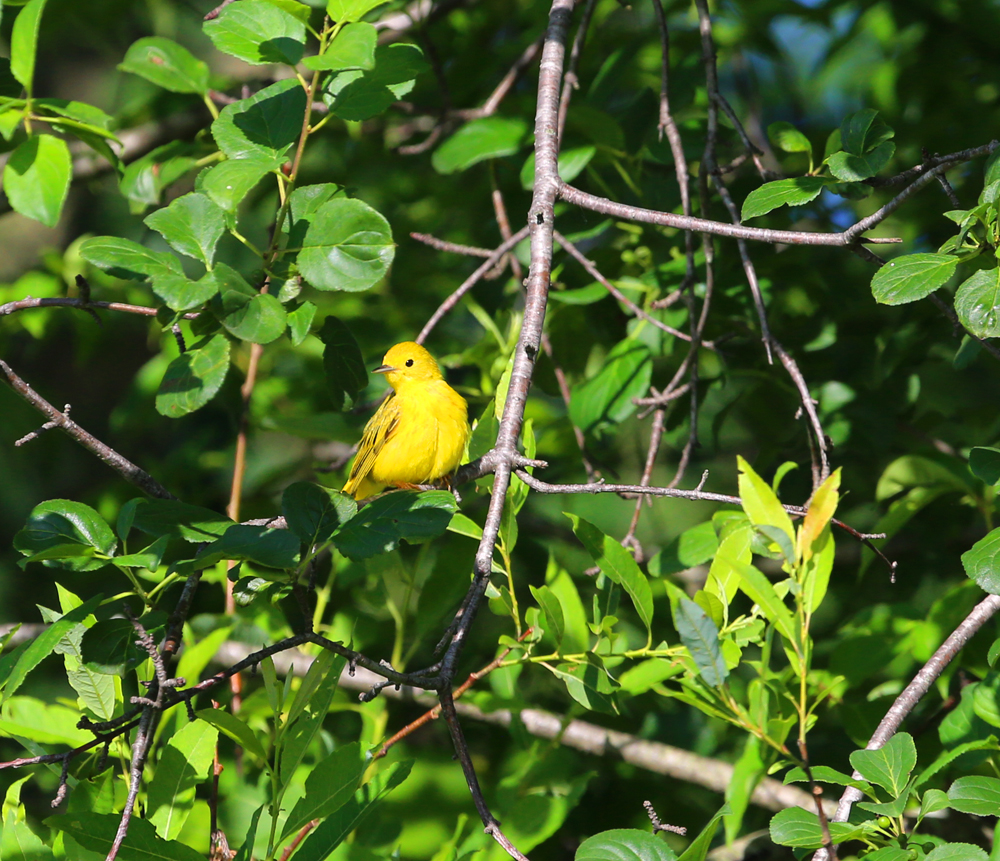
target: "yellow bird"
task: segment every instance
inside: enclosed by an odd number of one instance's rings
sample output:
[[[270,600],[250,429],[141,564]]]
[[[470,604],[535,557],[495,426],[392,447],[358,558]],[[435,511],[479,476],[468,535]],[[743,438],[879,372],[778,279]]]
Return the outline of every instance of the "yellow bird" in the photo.
[[[470,433],[466,400],[445,382],[437,363],[427,350],[415,342],[404,342],[394,346],[385,354],[382,365],[374,369],[374,373],[384,373],[393,391],[366,425],[348,480],[343,489],[359,500],[372,496],[387,486],[406,488],[433,482],[452,473],[461,461]]]

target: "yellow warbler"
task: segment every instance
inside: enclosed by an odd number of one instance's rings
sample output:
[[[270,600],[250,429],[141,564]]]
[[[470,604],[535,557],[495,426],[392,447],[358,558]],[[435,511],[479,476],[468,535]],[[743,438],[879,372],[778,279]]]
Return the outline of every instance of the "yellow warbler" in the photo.
[[[381,366],[373,371],[384,374],[393,390],[366,426],[344,490],[359,500],[373,495],[386,486],[407,487],[429,483],[451,474],[460,463],[470,433],[466,400],[446,383],[435,360],[426,349],[413,341],[394,345],[385,355]]]

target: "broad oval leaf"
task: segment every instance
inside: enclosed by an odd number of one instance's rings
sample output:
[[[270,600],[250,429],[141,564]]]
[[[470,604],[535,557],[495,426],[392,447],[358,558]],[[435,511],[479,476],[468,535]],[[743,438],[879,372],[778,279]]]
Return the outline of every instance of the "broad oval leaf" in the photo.
[[[112,556],[118,543],[114,533],[98,512],[89,506],[72,500],[54,499],[41,503],[34,508],[28,517],[25,526],[14,536],[13,545],[24,557],[31,557],[53,548],[71,545],[93,549],[106,556]],[[68,556],[41,560],[47,566],[79,571],[97,570],[109,563],[104,559],[95,559],[90,556]]]
[[[882,787],[895,798],[902,792],[916,763],[916,751],[913,739],[908,733],[897,733],[879,749],[854,751],[850,757],[851,765],[867,780]]]
[[[895,152],[895,144],[890,141],[885,141],[863,155],[856,155],[842,151],[833,154],[827,159],[827,163],[832,173],[839,179],[845,182],[858,182],[876,175],[889,161]]]
[[[980,339],[1000,337],[1000,266],[990,269],[977,271],[960,285],[955,295],[954,304],[955,310],[960,322],[970,333]]]
[[[523,119],[492,116],[473,120],[462,127],[436,150],[432,157],[432,165],[439,173],[446,174],[458,172],[485,160],[513,155],[519,150],[527,130],[527,125]]]
[[[205,194],[193,192],[175,199],[167,206],[146,217],[145,224],[162,235],[167,242],[178,252],[198,260],[210,268],[214,260],[215,248],[225,229],[223,209]]]
[[[84,259],[116,278],[139,280],[160,275],[172,275],[183,278],[183,270],[177,258],[167,252],[156,251],[124,238],[106,236],[87,239],[80,245],[79,252]]]
[[[962,564],[968,577],[974,581],[985,591],[991,594],[1000,594],[1000,528],[993,530],[984,537],[974,544],[972,548],[961,556]]]
[[[59,220],[68,191],[72,172],[72,163],[67,144],[62,139],[46,134],[30,136],[10,154],[3,173],[3,189],[12,208],[20,214],[40,222],[49,227],[55,227]]]
[[[986,776],[971,775],[958,778],[949,788],[947,792],[950,807],[956,810],[981,816],[1000,816],[1000,779]]]
[[[635,829],[614,829],[599,833],[583,841],[576,850],[575,861],[676,861],[677,855],[662,839],[648,832]]]
[[[973,474],[988,485],[996,485],[1000,480],[1000,449],[991,447],[982,447],[978,446],[971,449],[969,457],[969,467]]]
[[[396,547],[402,539],[415,544],[436,537],[445,532],[457,505],[454,495],[447,491],[394,491],[384,495],[367,505],[333,535],[333,543],[342,554],[353,559],[362,559],[388,552]]]
[[[343,492],[308,482],[296,482],[285,489],[282,498],[282,512],[291,531],[307,546],[325,543],[338,528],[352,518],[357,512],[357,505],[351,497]]]
[[[315,70],[342,71],[349,70],[371,70],[375,67],[376,30],[373,25],[366,23],[353,23],[345,26],[323,54],[305,58],[304,65],[308,68]]]
[[[305,279],[315,288],[326,291],[341,290],[351,292],[367,290],[379,281],[386,273],[394,257],[395,248],[389,223],[382,215],[362,201],[348,198],[335,198],[321,205],[309,222],[297,260],[299,269]]]
[[[284,308],[275,296],[257,291],[247,283],[237,271],[223,263],[219,263],[210,275],[218,287],[218,293],[211,306],[217,318],[230,333],[241,340],[264,344],[274,341],[284,333],[287,322],[287,317]]]
[[[225,7],[216,19],[205,22],[204,31],[219,50],[255,65],[277,63],[295,66],[303,57],[306,31],[304,23],[278,6],[262,0],[243,0]]]
[[[768,138],[777,148],[789,153],[804,152],[811,153],[811,145],[807,137],[792,124],[785,121],[778,121],[768,125],[767,132]]]
[[[728,676],[729,672],[721,652],[718,627],[697,603],[683,597],[677,604],[674,614],[674,622],[682,642],[689,652],[706,684],[716,687],[722,684]]]
[[[426,71],[429,67],[420,49],[412,44],[378,45],[375,50],[375,65],[373,69],[340,72],[329,80],[322,96],[334,115],[347,121],[361,121],[378,115],[411,92],[418,74]]]
[[[288,149],[298,138],[302,129],[302,119],[306,103],[305,91],[295,78],[276,82],[247,98],[225,107],[212,125],[212,133],[222,152],[232,159],[253,159],[257,165],[267,164],[271,170],[281,167]],[[226,8],[240,8],[246,0]]]
[[[893,305],[906,304],[926,297],[941,287],[951,278],[958,264],[958,258],[946,254],[932,253],[918,253],[902,256],[890,261],[878,270],[871,282],[873,296],[880,304]]]
[[[146,37],[138,40],[131,45],[118,69],[138,75],[164,89],[175,92],[205,95],[209,88],[209,70],[207,64],[196,58],[185,48],[170,39],[162,37]]]
[[[585,432],[593,432],[602,421],[618,425],[634,412],[636,407],[632,399],[644,395],[648,388],[652,373],[652,355],[647,345],[637,340],[627,339],[618,343],[608,354],[599,372],[581,385],[575,387],[572,392],[569,412],[573,423]]]
[[[156,409],[162,415],[172,418],[178,418],[196,410],[208,403],[218,393],[228,371],[230,348],[229,340],[222,333],[202,338],[170,363],[161,382],[156,398]]]

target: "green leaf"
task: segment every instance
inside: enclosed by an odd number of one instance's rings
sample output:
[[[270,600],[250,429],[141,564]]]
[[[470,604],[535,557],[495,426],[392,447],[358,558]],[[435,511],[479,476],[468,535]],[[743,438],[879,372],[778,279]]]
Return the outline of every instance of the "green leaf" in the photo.
[[[623,587],[630,597],[645,627],[650,631],[653,614],[653,604],[652,593],[649,582],[629,552],[616,541],[602,532],[594,525],[573,514],[567,514],[573,524],[574,531],[602,572],[614,582]]]
[[[553,290],[549,297],[550,300],[570,305],[587,305],[592,304],[605,298],[609,295],[607,289],[599,281],[582,288],[565,290]]]
[[[950,807],[955,810],[980,816],[1000,816],[1000,780],[994,777],[980,776],[961,776],[950,786],[947,792]]]
[[[285,312],[288,325],[289,337],[293,346],[298,346],[302,344],[310,333],[312,323],[318,309],[316,305],[306,300],[290,311]]]
[[[59,220],[64,202],[68,193],[72,170],[71,158],[65,141],[48,134],[40,134],[28,138],[11,153],[4,168],[3,187],[12,208],[20,214],[38,221],[49,227],[55,227]]]
[[[805,204],[815,199],[825,186],[832,184],[832,180],[824,177],[798,177],[769,182],[752,191],[744,201],[741,213],[741,222],[767,213],[783,205],[796,206]]]
[[[270,158],[257,155],[252,157],[230,158],[199,174],[198,189],[206,195],[227,213],[235,213],[239,205],[274,166]]]
[[[296,482],[286,488],[282,497],[282,512],[291,531],[308,547],[325,543],[341,525],[350,520],[357,512],[357,505],[351,496],[339,491],[309,482]]]
[[[716,687],[724,683],[729,674],[728,669],[721,653],[718,628],[701,607],[693,601],[683,598],[677,603],[674,614],[674,621],[681,641],[688,650],[706,684]]]
[[[122,194],[134,204],[132,212],[142,212],[145,206],[159,203],[164,189],[168,187],[197,165],[195,154],[203,151],[199,144],[177,140],[159,147],[130,163],[124,170],[119,185]]]
[[[565,182],[571,182],[585,169],[596,153],[596,146],[585,146],[561,151],[558,158],[558,175]],[[535,159],[534,151],[528,157],[520,173],[521,186],[526,190],[532,190],[534,183]],[[596,285],[601,287],[602,295],[608,295],[602,286]]]
[[[196,282],[174,273],[162,273],[152,277],[152,290],[172,310],[181,312],[202,306],[219,292],[219,284],[213,273],[207,273]]]
[[[324,343],[323,361],[329,395],[334,409],[339,411],[344,409],[346,398],[353,403],[359,394],[368,385],[368,376],[360,349],[353,334],[345,323],[336,317],[328,316],[316,336]]]
[[[103,596],[97,595],[64,615],[50,625],[39,635],[27,644],[23,651],[17,653],[17,659],[9,674],[3,681],[3,697],[0,702],[7,703],[32,670],[55,650],[67,633],[86,619],[101,603]]]
[[[942,286],[952,277],[959,261],[958,258],[946,254],[928,253],[918,253],[899,257],[889,262],[878,270],[871,282],[873,296],[880,304],[897,305],[916,301],[929,295]]]
[[[731,814],[730,804],[724,804],[713,816],[694,840],[689,844],[680,857],[679,861],[704,861],[707,856],[719,823],[722,818]]]
[[[359,742],[353,742],[337,749],[324,759],[313,766],[305,782],[304,793],[289,814],[282,828],[281,842],[313,819],[321,819],[333,813],[353,798],[366,767],[365,759],[361,755]]]
[[[276,63],[294,66],[301,60],[304,52],[306,29],[302,21],[277,6],[262,0],[242,0],[225,7],[217,18],[204,23],[204,30],[218,50],[255,65],[262,65]],[[301,113],[298,120],[301,125]]]
[[[216,728],[200,720],[184,724],[170,739],[160,752],[156,768],[156,779],[150,782],[148,786],[145,816],[156,828],[161,837],[170,840],[178,836],[194,805],[196,786],[209,778],[218,736]]]
[[[1000,529],[994,529],[983,538],[974,544],[972,548],[961,556],[961,561],[967,576],[974,581],[985,591],[991,594],[1000,594]]]
[[[578,663],[564,663],[554,666],[549,665],[548,669],[565,684],[568,692],[575,701],[586,708],[606,714],[619,714],[619,709],[616,694],[619,685],[609,674],[601,659],[593,654],[588,654],[585,661]]]
[[[196,568],[205,568],[223,559],[247,561],[266,567],[278,569],[292,569],[298,564],[300,547],[298,538],[288,530],[238,524],[228,529],[223,536],[201,550],[195,560]]]
[[[561,606],[557,597],[546,584],[540,587],[528,586],[531,592],[544,614],[546,625],[546,631],[551,634],[557,646],[561,644],[565,630],[564,618]]]
[[[315,288],[325,291],[342,290],[352,292],[367,290],[383,278],[393,260],[395,248],[389,223],[381,214],[362,201],[337,197],[321,205],[309,221],[297,259],[299,269],[305,279]]]
[[[639,663],[625,671],[618,679],[622,690],[634,696],[647,692],[660,683],[680,673],[684,669],[680,662],[661,658],[652,658]]]
[[[133,670],[149,657],[148,653],[136,644],[136,632],[132,623],[126,619],[111,619],[97,622],[84,633],[81,642],[81,657],[86,667],[103,674],[124,676],[128,671]],[[154,621],[147,617],[143,617],[143,624]],[[147,630],[154,628],[151,623]]]
[[[164,536],[179,538],[191,543],[201,543],[214,540],[224,534],[234,523],[229,517],[214,511],[175,500],[139,499],[134,515],[134,528],[158,538]]]
[[[342,72],[328,80],[322,97],[334,115],[347,121],[361,121],[378,115],[412,91],[417,75],[429,68],[420,49],[412,44],[378,45],[375,50],[375,69]]]
[[[918,821],[928,815],[949,808],[950,804],[946,793],[937,789],[929,789],[922,795],[918,818]]]
[[[778,121],[768,125],[767,132],[768,139],[776,147],[787,153],[795,153],[800,152],[811,153],[812,149],[808,138],[793,125],[785,121]]]
[[[196,711],[197,717],[209,723],[263,762],[267,763],[267,757],[261,741],[251,728],[241,718],[221,709],[208,708]]]
[[[840,129],[842,149],[851,154],[861,156],[873,150],[894,136],[894,132],[891,128],[878,118],[878,111],[871,109],[864,109],[846,117],[842,123]]]
[[[778,844],[795,848],[818,849],[823,845],[823,831],[816,813],[795,807],[782,810],[771,819],[769,830],[772,841]],[[847,823],[829,822],[829,831],[834,843],[844,842],[862,832],[857,825]]]
[[[150,228],[160,233],[177,252],[199,260],[210,269],[214,260],[215,248],[225,229],[223,209],[205,194],[193,192],[175,199],[168,206],[149,215],[144,222]]]
[[[794,545],[795,532],[790,519],[773,490],[752,468],[742,456],[736,456],[739,470],[738,486],[742,506],[752,524],[757,527],[764,526],[775,527],[787,537],[790,547]]]
[[[1000,449],[996,448],[975,446],[971,449],[969,457],[969,468],[975,476],[988,485],[996,485],[1000,480]]]
[[[335,694],[341,674],[346,665],[346,659],[324,650],[310,665],[300,686],[289,706],[287,721],[288,730],[281,744],[279,776],[286,784],[290,782],[312,743],[321,731]]]
[[[69,500],[54,499],[41,503],[34,508],[28,517],[24,527],[14,536],[13,545],[23,556],[30,557],[53,548],[73,545],[90,548],[105,556],[113,555],[117,542],[114,533],[98,512],[85,504]],[[57,557],[46,562],[47,567],[64,568],[75,571],[89,571],[98,569],[108,564],[107,559],[96,559],[88,557],[62,558]]]
[[[764,574],[751,565],[745,564],[728,557],[721,551],[716,558],[720,563],[733,569],[739,575],[739,587],[759,607],[764,615],[790,643],[798,643],[797,629],[791,613],[776,592],[774,587]]]
[[[225,107],[212,125],[212,133],[220,149],[231,159],[252,159],[258,165],[268,164],[271,170],[280,168],[291,145],[297,141],[301,131],[306,102],[306,93],[295,78],[276,82],[247,98]],[[231,4],[227,9],[239,9],[250,0]]]
[[[333,850],[358,828],[377,807],[387,794],[403,782],[409,774],[413,764],[411,761],[395,762],[385,770],[378,773],[354,794],[354,798],[319,824],[302,844],[295,854],[296,861],[326,861]]]
[[[977,271],[960,285],[954,298],[954,306],[960,322],[972,335],[982,339],[1000,337],[1000,267]]]
[[[33,81],[36,59],[38,35],[41,18],[46,4],[46,0],[30,0],[22,9],[15,19],[10,38],[10,70],[15,79],[23,85],[30,97],[33,91]]]
[[[259,820],[267,805],[265,804],[257,808],[252,815],[249,827],[242,845],[234,857],[233,861],[252,861],[254,848]]]
[[[852,786],[868,793],[872,792],[869,782],[854,779],[849,775],[827,766],[811,766],[812,780],[817,783],[824,783],[842,786]],[[786,785],[797,782],[809,782],[809,776],[803,768],[796,767],[789,770],[782,781]]]
[[[168,841],[157,835],[151,822],[136,816],[131,822],[118,856],[123,861],[204,861],[204,854],[177,841]],[[47,826],[70,836],[85,849],[105,856],[110,852],[121,818],[119,814],[72,813],[64,815],[52,816],[43,821]]]
[[[916,763],[916,751],[912,737],[907,733],[897,733],[882,747],[876,750],[859,750],[851,754],[850,761],[855,770],[867,780],[883,788],[895,798],[902,793],[909,779],[909,775]]]
[[[314,70],[343,71],[348,70],[370,70],[375,67],[376,31],[375,27],[367,23],[353,23],[345,26],[323,55],[307,57],[303,64],[308,68]]]
[[[650,861],[676,861],[677,855],[661,838],[648,832],[637,829],[613,829],[596,834],[583,841],[576,850],[575,861]]]
[[[827,159],[827,163],[832,173],[839,179],[846,182],[858,182],[876,175],[889,161],[895,153],[895,144],[890,141],[886,141],[864,155],[855,155],[842,151],[833,154]]]
[[[116,278],[132,280],[143,280],[150,277],[161,276],[172,276],[183,279],[184,273],[179,261],[171,253],[154,251],[129,240],[116,237],[94,237],[84,241],[79,248],[81,257]]]
[[[174,92],[206,95],[209,88],[209,69],[206,63],[196,58],[185,48],[170,39],[161,37],[146,37],[138,40],[131,45],[118,69],[138,75],[164,89]]]
[[[334,22],[351,22],[358,21],[374,8],[384,4],[388,0],[327,0],[327,13]]]
[[[925,861],[988,861],[989,855],[981,848],[972,844],[953,842],[938,846],[925,856]]]
[[[453,135],[436,149],[432,157],[432,164],[437,173],[448,174],[462,171],[475,164],[490,159],[513,155],[519,150],[527,131],[527,124],[523,119],[498,116],[490,116],[471,121],[463,126]]]
[[[419,543],[443,534],[457,506],[454,495],[447,491],[395,491],[382,496],[364,507],[333,536],[333,543],[342,554],[352,559],[362,559],[391,551],[403,540],[413,543]]]
[[[573,423],[585,432],[593,432],[600,422],[621,423],[637,409],[632,399],[643,395],[647,392],[652,373],[652,356],[648,347],[640,341],[627,339],[618,343],[608,354],[601,368],[595,376],[572,390],[569,412]]]
[[[241,340],[264,344],[274,341],[285,332],[287,318],[284,308],[278,299],[272,294],[259,292],[249,285],[238,272],[226,264],[220,262],[211,274],[218,285],[218,294],[212,304],[213,311],[226,330]]]
[[[719,546],[718,536],[711,522],[707,521],[686,530],[649,561],[649,574],[660,577],[668,576],[694,567],[706,563],[715,556]]]
[[[228,371],[230,346],[227,338],[220,333],[201,339],[170,363],[161,382],[156,398],[156,409],[162,415],[172,418],[179,418],[204,406],[218,393]]]

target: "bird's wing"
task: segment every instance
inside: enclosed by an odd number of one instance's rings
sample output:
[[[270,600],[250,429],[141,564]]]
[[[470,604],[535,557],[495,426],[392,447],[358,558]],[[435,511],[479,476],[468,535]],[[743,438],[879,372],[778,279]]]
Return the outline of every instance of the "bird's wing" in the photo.
[[[399,423],[399,407],[394,395],[390,395],[382,404],[365,427],[351,471],[349,479],[344,488],[345,492],[350,493],[370,474],[379,453],[387,442],[394,434]]]

